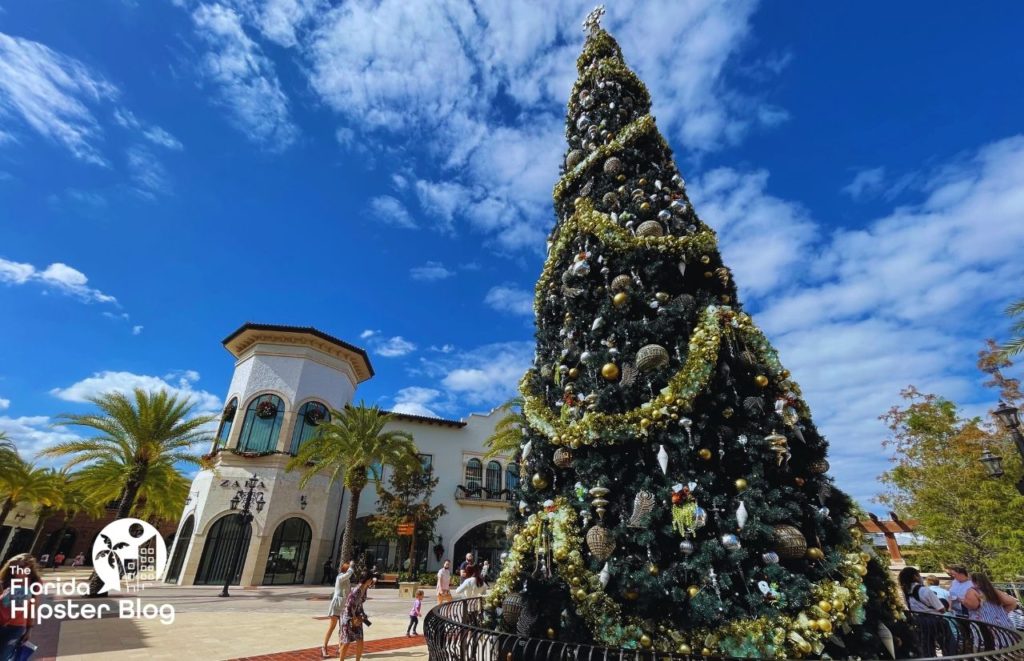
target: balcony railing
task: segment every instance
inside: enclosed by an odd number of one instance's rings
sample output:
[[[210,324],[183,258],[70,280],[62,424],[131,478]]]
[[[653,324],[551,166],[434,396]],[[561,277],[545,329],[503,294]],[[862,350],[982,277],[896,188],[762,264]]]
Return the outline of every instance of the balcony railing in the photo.
[[[468,485],[457,485],[455,489],[455,496],[456,500],[465,500],[500,501],[511,501],[514,493],[508,489],[490,489],[484,486],[472,483]]]
[[[674,661],[707,661],[704,657],[646,650],[605,648],[586,644],[523,637],[482,627],[482,597],[451,602],[434,607],[425,618],[424,629],[430,661],[551,661],[565,659],[651,661],[670,659]],[[914,661],[927,661],[950,658],[983,661],[1004,661],[1024,659],[1024,636],[1020,632],[970,620],[930,614],[906,612],[909,623],[916,633]]]

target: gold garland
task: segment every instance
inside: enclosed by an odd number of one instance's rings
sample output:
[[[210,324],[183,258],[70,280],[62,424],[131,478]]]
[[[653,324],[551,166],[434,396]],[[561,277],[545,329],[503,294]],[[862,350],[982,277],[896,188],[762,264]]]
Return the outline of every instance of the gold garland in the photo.
[[[567,192],[569,186],[598,162],[622,151],[635,140],[647,135],[652,135],[656,138],[667,148],[666,144],[658,131],[653,116],[645,114],[624,127],[620,134],[610,142],[599,146],[588,154],[582,161],[562,176],[553,189],[553,195],[556,206]]]
[[[663,652],[700,648],[704,654],[754,652],[767,657],[783,658],[804,656],[812,652],[820,653],[834,630],[848,626],[849,621],[859,618],[867,599],[862,579],[866,572],[866,553],[846,553],[843,563],[838,567],[839,579],[825,579],[811,587],[811,596],[818,602],[793,615],[782,613],[750,619],[733,621],[713,630],[675,631],[671,621],[652,625],[632,616],[623,618],[619,605],[602,589],[599,576],[586,569],[576,513],[565,497],[559,496],[550,512],[539,512],[530,516],[515,541],[492,591],[486,597],[485,606],[492,614],[512,590],[523,570],[525,556],[534,550],[543,520],[550,523],[553,537],[552,552],[557,573],[569,587],[573,602],[599,644],[627,648],[648,647]],[[663,626],[666,633],[655,635]]]
[[[591,79],[599,75],[607,77],[622,79],[626,81],[627,86],[632,86],[637,98],[634,103],[637,107],[649,109],[651,102],[649,92],[644,84],[636,74],[620,59],[610,56],[597,60],[597,65],[593,68],[587,68],[577,79],[571,91],[568,106],[568,113],[570,117],[575,115],[579,111],[587,111],[579,105],[578,93],[588,84],[592,83]]]

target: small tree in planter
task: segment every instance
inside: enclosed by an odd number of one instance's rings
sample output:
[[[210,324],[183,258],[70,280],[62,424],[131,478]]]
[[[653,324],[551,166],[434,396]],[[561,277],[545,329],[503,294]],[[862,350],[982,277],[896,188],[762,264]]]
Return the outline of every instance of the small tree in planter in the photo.
[[[412,524],[414,534],[410,538],[408,553],[410,564],[408,570],[403,567],[400,571],[400,579],[416,580],[417,570],[415,559],[417,537],[429,540],[432,536],[436,523],[446,512],[444,505],[431,505],[430,498],[439,481],[430,469],[418,465],[409,469],[392,471],[388,483],[388,487],[378,484],[378,510],[369,525],[376,537],[390,539],[402,539],[398,534],[398,526]]]

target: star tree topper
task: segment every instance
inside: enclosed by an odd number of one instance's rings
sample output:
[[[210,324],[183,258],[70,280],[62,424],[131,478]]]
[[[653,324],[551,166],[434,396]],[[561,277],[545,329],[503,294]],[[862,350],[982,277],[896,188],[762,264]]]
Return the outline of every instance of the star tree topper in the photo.
[[[598,5],[588,14],[583,24],[584,30],[589,34],[594,34],[600,27],[600,22],[606,11],[604,5]]]

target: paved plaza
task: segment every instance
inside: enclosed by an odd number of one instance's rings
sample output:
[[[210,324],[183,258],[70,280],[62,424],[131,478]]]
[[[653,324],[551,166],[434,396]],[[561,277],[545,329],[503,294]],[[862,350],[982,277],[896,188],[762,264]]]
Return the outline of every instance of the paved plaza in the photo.
[[[169,586],[157,583],[148,585],[140,594],[117,595],[142,599],[142,604],[172,604],[175,610],[174,624],[165,625],[158,620],[122,619],[115,614],[96,620],[69,620],[46,623],[34,631],[33,640],[40,648],[36,658],[40,660],[78,661],[189,658],[206,660],[257,659],[317,659],[327,624],[325,616],[332,590],[327,586],[293,586],[242,588],[232,587],[230,599],[217,597],[221,588],[212,586]],[[427,659],[427,652],[422,636],[410,639],[405,636],[410,600],[400,599],[396,589],[372,589],[365,609],[373,624],[366,629],[366,659]],[[78,580],[88,580],[88,571],[63,570],[44,574],[45,581],[65,580],[73,576]],[[335,632],[330,650],[337,654],[337,636]],[[106,600],[86,600],[92,605]]]

